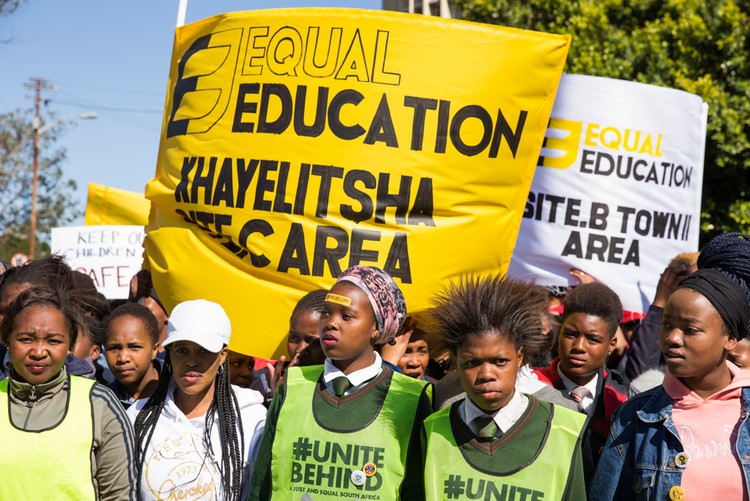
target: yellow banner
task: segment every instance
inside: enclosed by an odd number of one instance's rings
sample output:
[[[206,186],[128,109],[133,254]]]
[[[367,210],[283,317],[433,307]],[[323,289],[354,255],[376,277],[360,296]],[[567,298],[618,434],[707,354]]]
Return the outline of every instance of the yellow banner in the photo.
[[[157,169],[145,193],[153,205],[145,245],[157,291],[168,308],[186,299],[204,298],[222,303],[233,322],[232,349],[265,357],[282,355],[293,304],[308,290],[329,287],[341,271],[354,264],[377,265],[391,274],[403,289],[411,313],[428,308],[430,296],[451,278],[471,270],[507,270],[570,41],[569,37],[415,15],[342,9],[292,9],[224,14],[177,29]]]
[[[85,225],[130,225],[145,226],[148,222],[150,207],[150,203],[143,194],[128,191],[109,187],[89,182],[87,204],[85,218]]]

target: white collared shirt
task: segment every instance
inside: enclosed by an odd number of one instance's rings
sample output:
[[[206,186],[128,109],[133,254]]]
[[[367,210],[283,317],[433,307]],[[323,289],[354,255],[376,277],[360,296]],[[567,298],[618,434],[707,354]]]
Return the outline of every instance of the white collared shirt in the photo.
[[[374,352],[375,360],[370,366],[358,370],[346,375],[334,365],[330,359],[326,358],[324,364],[323,379],[329,391],[334,391],[331,382],[335,378],[343,376],[348,379],[352,386],[343,394],[346,396],[365,386],[367,382],[379,375],[382,370],[382,360],[378,352]]]
[[[581,403],[585,414],[592,418],[595,408],[593,405],[596,394],[598,379],[598,373],[586,384],[582,386],[589,390],[591,397],[585,397]],[[563,374],[558,365],[557,370],[559,376],[560,376],[567,393],[569,397],[570,392],[578,386],[580,386]]]
[[[514,391],[514,393],[510,400],[504,407],[489,415],[494,421],[500,430],[504,433],[514,425],[527,409],[529,400],[527,396],[518,391]],[[460,405],[459,411],[459,415],[468,426],[474,434],[478,434],[474,421],[477,417],[484,416],[489,416],[486,412],[481,409],[468,398],[465,398]]]

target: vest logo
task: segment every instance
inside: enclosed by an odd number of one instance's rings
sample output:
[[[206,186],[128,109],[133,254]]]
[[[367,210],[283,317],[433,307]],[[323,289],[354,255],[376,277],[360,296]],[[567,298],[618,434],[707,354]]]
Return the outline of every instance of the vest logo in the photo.
[[[243,29],[237,28],[209,34],[196,39],[179,60],[177,80],[174,84],[172,103],[166,134],[168,138],[181,135],[206,133],[223,117],[228,107],[237,67]]]
[[[538,164],[538,166],[560,169],[566,169],[572,166],[577,159],[583,125],[581,122],[551,118],[545,136]]]

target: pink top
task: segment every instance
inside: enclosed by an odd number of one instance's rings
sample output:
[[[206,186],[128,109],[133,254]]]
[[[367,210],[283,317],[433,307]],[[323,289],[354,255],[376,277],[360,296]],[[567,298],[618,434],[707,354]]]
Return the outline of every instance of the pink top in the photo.
[[[735,448],[741,410],[741,388],[750,385],[750,371],[744,371],[727,361],[733,379],[729,385],[704,400],[667,371],[663,384],[664,389],[673,400],[673,408],[672,417],[689,461],[683,472],[681,485],[688,499],[748,500],[748,495],[744,487],[742,467],[735,453]],[[684,457],[673,458],[679,464]]]

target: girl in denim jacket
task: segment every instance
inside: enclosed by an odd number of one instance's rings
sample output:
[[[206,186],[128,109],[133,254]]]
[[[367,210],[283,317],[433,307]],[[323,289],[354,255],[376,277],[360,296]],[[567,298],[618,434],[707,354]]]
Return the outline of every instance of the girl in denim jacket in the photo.
[[[591,500],[666,500],[703,499],[748,500],[750,472],[750,372],[742,371],[726,359],[729,351],[748,334],[750,315],[750,237],[737,233],[721,235],[708,243],[701,253],[696,273],[682,281],[665,305],[660,337],[660,346],[667,364],[667,373],[661,386],[632,398],[619,409],[613,418],[611,430],[589,491]]]

